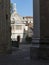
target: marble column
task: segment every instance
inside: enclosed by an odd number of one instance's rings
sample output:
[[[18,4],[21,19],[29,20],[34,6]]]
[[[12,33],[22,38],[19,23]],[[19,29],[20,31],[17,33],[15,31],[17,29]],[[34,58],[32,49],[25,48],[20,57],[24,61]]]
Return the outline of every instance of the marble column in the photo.
[[[33,43],[39,43],[39,56],[45,58],[49,58],[49,0],[34,0],[33,4],[34,2],[34,30]]]
[[[34,33],[32,42],[35,43],[39,43],[40,37],[40,11],[39,7],[40,9],[39,4],[39,0],[33,0],[33,20],[34,28],[33,33]]]

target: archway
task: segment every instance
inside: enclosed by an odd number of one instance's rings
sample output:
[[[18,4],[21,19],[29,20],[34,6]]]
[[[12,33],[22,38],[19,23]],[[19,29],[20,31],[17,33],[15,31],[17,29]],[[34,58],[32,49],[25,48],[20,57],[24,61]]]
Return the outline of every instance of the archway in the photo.
[[[40,48],[39,52],[41,50],[41,53],[42,53],[42,50],[43,50],[44,53],[45,47],[47,49],[46,46],[48,46],[47,43],[49,43],[49,32],[48,31],[49,29],[48,28],[49,28],[49,25],[48,25],[49,24],[49,18],[48,17],[49,16],[49,10],[48,10],[49,8],[48,9],[49,1],[44,1],[44,0],[34,0],[34,35],[32,40],[32,43],[36,43],[37,44],[38,43],[39,45],[38,45],[38,48]],[[45,53],[47,53],[46,51]],[[47,12],[46,9],[47,9]],[[42,43],[44,43],[42,44]],[[44,50],[43,49],[44,48]],[[47,22],[46,22],[47,21]],[[41,49],[42,49],[42,50]],[[44,54],[43,55],[44,55]]]

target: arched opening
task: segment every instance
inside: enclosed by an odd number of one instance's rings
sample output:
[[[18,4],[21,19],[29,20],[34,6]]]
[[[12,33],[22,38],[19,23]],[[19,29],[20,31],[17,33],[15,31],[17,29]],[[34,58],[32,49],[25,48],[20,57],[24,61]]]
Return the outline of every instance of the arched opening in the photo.
[[[12,27],[12,25],[14,25],[14,28],[15,30],[14,31],[12,30],[12,35],[14,35],[15,41],[16,41],[17,46],[19,46],[19,48],[18,49],[20,49],[20,51],[18,50],[18,52],[20,52],[21,56],[23,56],[24,53],[24,57],[26,59],[26,58],[30,58],[30,48],[32,44],[32,36],[33,36],[33,8],[32,8],[33,4],[32,3],[33,1],[32,0],[29,0],[29,1],[28,0],[27,1],[26,0],[25,1],[23,0],[24,2],[23,3],[27,3],[23,6],[23,4],[21,4],[21,1],[15,1],[15,3],[17,3],[17,5],[15,4],[13,7],[15,7],[13,8],[13,13],[11,14],[12,15],[11,18],[13,18],[14,17],[15,23],[11,23],[11,27]],[[24,12],[23,9],[25,10]],[[17,8],[16,10],[15,8]],[[21,16],[19,14],[21,14]],[[16,38],[18,39],[16,40]],[[21,42],[19,42],[21,40]],[[28,4],[27,4],[28,1]],[[14,2],[12,1],[12,2]],[[29,5],[29,4],[31,4]],[[16,6],[18,6],[16,7]],[[30,7],[28,8],[28,7]],[[27,9],[29,9],[27,10]],[[25,12],[25,11],[27,11]],[[20,13],[20,12],[22,12]],[[12,21],[12,19],[11,20]],[[17,26],[15,27],[15,26]],[[18,36],[18,35],[20,35]],[[28,51],[26,52],[26,51]],[[27,56],[25,57],[25,56]],[[14,4],[14,3],[13,3]],[[19,3],[20,3],[20,4]],[[19,5],[18,4],[19,4]],[[20,4],[21,4],[21,5]],[[18,7],[18,8],[17,8]],[[20,8],[20,9],[19,8]],[[26,8],[26,9],[25,9]],[[19,9],[19,10],[18,9]],[[20,11],[20,12],[19,12]],[[23,15],[23,16],[22,15]],[[13,34],[14,33],[14,34]],[[16,47],[17,48],[17,47]],[[19,53],[18,53],[19,54]],[[22,54],[23,53],[23,54]]]
[[[33,5],[32,5],[32,3],[29,3],[29,2],[33,2],[32,0],[31,1],[28,1],[28,4],[26,4],[25,6],[22,6],[23,4],[21,4],[21,2],[18,1],[17,0],[15,4],[13,0],[11,0],[11,3],[13,3],[12,5],[12,9],[11,10],[13,10],[12,14],[11,14],[11,22],[12,22],[14,16],[14,21],[15,21],[15,23],[11,23],[11,27],[12,27],[12,25],[14,25],[14,29],[15,31],[12,30],[13,32],[12,34],[13,35],[13,33],[15,34],[14,38],[17,38],[17,35],[20,35],[20,38],[21,38],[21,43],[24,43],[27,44],[28,43],[27,41],[26,38],[28,38],[28,42],[30,38],[32,40],[32,36],[33,36],[33,13],[32,13],[33,9],[32,8]],[[22,10],[20,9],[18,9],[22,7],[23,8]],[[20,6],[18,5],[20,3],[21,5]],[[27,1],[24,1],[24,2],[27,2]],[[16,3],[19,3],[16,5]],[[25,11],[23,11],[23,9],[24,9]],[[26,8],[25,10],[24,8]],[[27,8],[29,9],[27,10]],[[26,30],[24,31],[24,29]],[[29,4],[31,4],[29,5]],[[25,11],[27,11],[25,12]],[[21,14],[21,16],[20,15]],[[15,40],[16,41],[16,39]],[[30,41],[30,42],[32,42]],[[25,7],[26,6],[26,7]],[[18,7],[18,8],[17,7]],[[28,8],[29,7],[29,8]],[[22,12],[23,11],[23,12]],[[23,13],[24,12],[24,13]],[[16,27],[15,27],[16,26]],[[31,43],[30,44],[31,44]]]
[[[20,42],[20,35],[17,36],[17,41]]]

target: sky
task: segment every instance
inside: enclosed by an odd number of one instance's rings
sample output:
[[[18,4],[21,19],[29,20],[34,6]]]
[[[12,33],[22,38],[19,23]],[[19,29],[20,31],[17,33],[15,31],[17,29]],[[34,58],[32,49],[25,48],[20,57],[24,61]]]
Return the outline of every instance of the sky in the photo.
[[[12,3],[16,3],[17,13],[18,11],[19,15],[24,16],[33,16],[33,0],[11,0]]]

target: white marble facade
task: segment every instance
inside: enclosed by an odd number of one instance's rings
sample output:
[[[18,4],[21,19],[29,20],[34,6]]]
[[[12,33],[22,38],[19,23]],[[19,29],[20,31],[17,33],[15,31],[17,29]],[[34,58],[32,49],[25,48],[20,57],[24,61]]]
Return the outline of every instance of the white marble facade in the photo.
[[[17,13],[16,8],[16,4],[14,4],[13,13],[11,15],[11,29],[12,27],[11,32],[12,33],[11,38],[13,41],[17,41],[17,36],[20,36],[20,43],[22,41],[24,30],[25,24],[23,22],[23,17],[22,17]]]
[[[24,17],[20,16],[17,12],[16,5],[15,3],[13,6],[13,13],[11,15],[11,29],[12,27],[11,31],[12,35],[11,33],[11,38],[13,41],[17,41],[17,37],[19,34],[21,41],[20,39],[20,43],[24,37],[25,39],[24,32],[25,34],[24,30],[27,31],[28,31],[28,35],[31,35],[31,37],[33,33],[31,32],[30,34],[29,29],[30,29],[29,26],[30,22],[32,25],[31,25],[33,29],[33,17],[32,16],[28,16]]]

